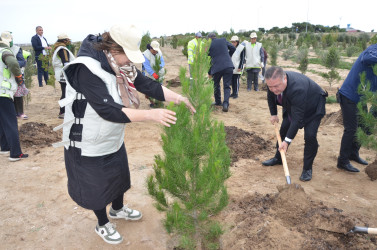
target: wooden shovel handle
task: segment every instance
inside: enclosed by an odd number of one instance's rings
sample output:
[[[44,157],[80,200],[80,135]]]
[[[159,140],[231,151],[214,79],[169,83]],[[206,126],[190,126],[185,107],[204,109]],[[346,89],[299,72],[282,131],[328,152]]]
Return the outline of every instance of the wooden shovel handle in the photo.
[[[285,153],[283,149],[279,150],[279,152],[280,152],[283,165],[284,173],[286,177],[287,183],[290,184],[290,176],[286,159],[286,157]],[[277,139],[278,139],[278,144],[280,148],[282,142],[281,137],[279,131],[278,125],[279,124],[275,123],[275,131]]]
[[[363,227],[355,226],[351,231],[351,232],[356,233],[360,233],[373,234],[377,234],[377,228]]]

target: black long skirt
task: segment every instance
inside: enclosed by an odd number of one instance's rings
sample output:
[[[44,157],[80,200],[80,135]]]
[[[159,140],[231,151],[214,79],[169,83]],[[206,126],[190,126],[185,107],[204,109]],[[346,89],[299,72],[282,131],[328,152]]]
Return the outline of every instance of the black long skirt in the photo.
[[[124,143],[117,152],[99,157],[93,157],[81,156],[81,149],[74,147],[69,147],[69,149],[64,149],[65,162],[68,180],[68,192],[72,199],[79,205],[86,209],[97,210],[104,208],[116,198],[128,190],[131,186],[129,169],[127,155]]]

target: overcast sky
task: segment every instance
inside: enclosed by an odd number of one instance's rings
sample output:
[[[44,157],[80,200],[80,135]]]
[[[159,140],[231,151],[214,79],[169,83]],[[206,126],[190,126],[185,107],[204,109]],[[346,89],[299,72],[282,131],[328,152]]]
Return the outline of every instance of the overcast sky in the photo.
[[[261,27],[269,29],[275,26],[282,27],[291,27],[293,22],[306,22],[328,26],[339,25],[344,29],[348,23],[354,28],[369,32],[373,29],[377,31],[376,13],[377,9],[377,0],[287,0],[254,0],[230,1],[195,0],[177,1],[169,0],[107,0],[103,1],[93,0],[89,1],[71,0],[58,1],[52,0],[0,0],[0,31],[12,30],[15,43],[30,43],[30,39],[35,33],[35,27],[39,25],[43,27],[45,36],[50,44],[55,43],[58,34],[64,32],[74,41],[81,41],[89,34],[95,34],[107,31],[114,23],[127,22],[135,24],[143,33],[149,31],[152,36],[157,36],[202,31],[216,31],[220,33],[228,31],[232,28],[237,32],[241,29],[250,30]]]

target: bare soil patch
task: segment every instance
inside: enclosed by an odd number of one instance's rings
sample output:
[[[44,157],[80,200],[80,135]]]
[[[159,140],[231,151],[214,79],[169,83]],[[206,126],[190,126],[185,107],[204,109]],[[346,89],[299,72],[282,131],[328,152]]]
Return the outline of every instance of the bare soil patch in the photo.
[[[366,225],[367,218],[360,217],[345,214],[341,209],[327,207],[323,202],[313,201],[299,184],[292,184],[278,187],[278,193],[263,195],[259,193],[255,193],[240,200],[234,202],[229,209],[232,211],[231,216],[236,218],[229,233],[224,238],[224,249],[377,249],[377,244],[376,239],[367,235],[357,234],[346,234],[356,225]]]
[[[53,131],[53,127],[48,125],[44,123],[34,122],[28,122],[21,125],[19,129],[20,139],[20,143],[25,147],[31,147],[35,146],[42,147],[47,147],[52,145],[50,144],[60,141],[62,133],[60,132]]]
[[[230,150],[231,154],[232,162],[235,162],[242,158],[245,159],[254,158],[261,153],[260,151],[268,150],[272,150],[273,147],[270,142],[266,141],[255,133],[246,131],[238,128],[234,126],[225,126],[226,136],[226,143]]]

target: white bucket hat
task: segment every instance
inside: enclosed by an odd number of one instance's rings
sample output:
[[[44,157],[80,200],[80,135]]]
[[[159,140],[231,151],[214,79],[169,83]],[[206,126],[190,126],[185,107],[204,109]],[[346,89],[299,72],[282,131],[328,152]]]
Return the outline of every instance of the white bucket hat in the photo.
[[[118,24],[111,27],[109,32],[114,41],[122,47],[126,55],[130,60],[131,62],[136,63],[143,63],[145,60],[143,55],[140,50],[141,34],[137,28],[133,25],[122,25]]]
[[[13,38],[10,32],[9,31],[5,31],[1,33],[1,42],[7,45],[8,46],[10,46],[10,42],[14,39]]]
[[[234,37],[233,35],[230,41],[233,41],[231,42],[235,41],[239,41],[239,37],[235,35]]]
[[[66,39],[70,39],[68,35],[66,33],[62,33],[60,34],[59,34],[57,38],[58,38],[58,40]]]
[[[152,41],[151,44],[150,44],[153,49],[157,51],[157,49],[158,51],[160,46],[159,43],[156,41]]]
[[[250,38],[257,38],[257,34],[254,32],[253,32],[250,34]]]

